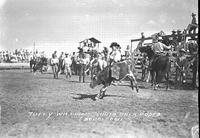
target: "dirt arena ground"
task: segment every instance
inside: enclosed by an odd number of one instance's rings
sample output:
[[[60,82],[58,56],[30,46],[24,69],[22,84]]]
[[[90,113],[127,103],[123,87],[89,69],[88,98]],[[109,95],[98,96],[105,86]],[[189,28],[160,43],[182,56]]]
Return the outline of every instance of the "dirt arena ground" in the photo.
[[[139,82],[140,88],[139,93],[132,91],[127,82],[123,82],[120,86],[110,86],[107,91],[105,99],[95,101],[94,97],[99,92],[100,86],[94,89],[89,88],[89,79],[88,77],[86,83],[78,83],[78,76],[73,76],[70,81],[66,80],[64,75],[60,75],[58,80],[52,79],[53,75],[49,73],[43,74],[37,73],[39,74],[34,75],[27,70],[2,70],[0,73],[0,90],[1,122],[0,137],[5,138],[80,138],[84,137],[91,138],[101,138],[105,137],[122,138],[187,138],[191,137],[191,128],[199,123],[198,100],[198,90],[177,90],[171,89],[167,91],[162,88],[156,91],[153,91],[148,83],[143,83]]]

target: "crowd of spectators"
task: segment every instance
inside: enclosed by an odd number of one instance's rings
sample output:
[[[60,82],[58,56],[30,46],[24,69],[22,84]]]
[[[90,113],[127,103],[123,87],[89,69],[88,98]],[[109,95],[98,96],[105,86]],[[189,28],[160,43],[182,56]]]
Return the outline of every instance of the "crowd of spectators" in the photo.
[[[17,49],[13,51],[0,51],[0,63],[27,63],[31,60],[30,59],[33,55],[33,51],[29,51],[25,49]]]

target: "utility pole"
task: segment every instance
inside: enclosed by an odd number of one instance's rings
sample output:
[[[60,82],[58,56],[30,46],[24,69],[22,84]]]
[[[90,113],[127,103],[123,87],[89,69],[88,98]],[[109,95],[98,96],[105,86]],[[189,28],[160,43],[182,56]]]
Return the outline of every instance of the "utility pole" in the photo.
[[[131,47],[130,51],[132,54],[132,49],[133,45],[132,44],[132,40],[131,42]]]
[[[35,53],[35,43],[34,41],[33,48],[33,53]]]

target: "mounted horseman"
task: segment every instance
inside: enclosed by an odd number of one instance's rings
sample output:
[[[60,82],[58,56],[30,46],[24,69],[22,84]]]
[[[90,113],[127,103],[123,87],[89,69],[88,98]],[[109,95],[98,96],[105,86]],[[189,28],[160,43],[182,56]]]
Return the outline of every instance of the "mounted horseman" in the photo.
[[[139,47],[140,52],[145,53],[147,53],[147,55],[150,61],[149,63],[149,67],[152,80],[152,84],[154,87],[154,89],[157,89],[158,84],[159,84],[164,76],[167,75],[166,80],[167,78],[167,85],[166,89],[170,88],[169,87],[168,85],[169,74],[168,74],[170,70],[170,61],[168,55],[165,54],[164,50],[170,50],[171,48],[171,44],[170,46],[166,46],[166,45],[158,41],[159,36],[162,36],[159,33],[158,34],[152,35],[152,44],[151,46]]]
[[[94,73],[92,77],[92,79],[90,85],[91,88],[95,88],[97,85],[101,85],[102,84],[103,86],[100,91],[98,95],[97,93],[96,99],[102,99],[105,95],[108,85],[109,86],[115,81],[120,81],[126,78],[127,78],[130,80],[131,84],[131,88],[134,89],[134,86],[135,87],[137,92],[138,92],[139,89],[138,88],[136,79],[132,71],[132,65],[130,61],[129,60],[121,61],[121,54],[119,50],[120,45],[115,42],[113,42],[110,47],[112,48],[112,52],[110,54],[110,58],[108,66],[107,66],[101,71],[97,71],[97,73]],[[93,70],[95,70],[95,67],[93,67]],[[134,82],[135,84],[135,86],[133,84]]]
[[[120,45],[115,42],[114,42],[112,43],[111,43],[110,47],[112,50],[109,55],[109,62],[110,66],[114,65],[113,64],[121,61],[121,55],[122,57],[120,49]],[[112,66],[114,67],[111,67],[111,73],[114,78],[118,78],[119,76],[119,68],[116,66]],[[115,85],[117,85],[114,80],[113,83]]]

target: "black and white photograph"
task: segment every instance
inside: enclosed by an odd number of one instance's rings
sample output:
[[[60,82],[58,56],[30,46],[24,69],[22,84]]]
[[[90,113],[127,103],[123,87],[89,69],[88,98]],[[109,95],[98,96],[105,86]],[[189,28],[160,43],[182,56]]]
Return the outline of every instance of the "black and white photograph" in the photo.
[[[199,65],[198,12],[198,0],[0,0],[0,138],[199,138],[199,133]]]

